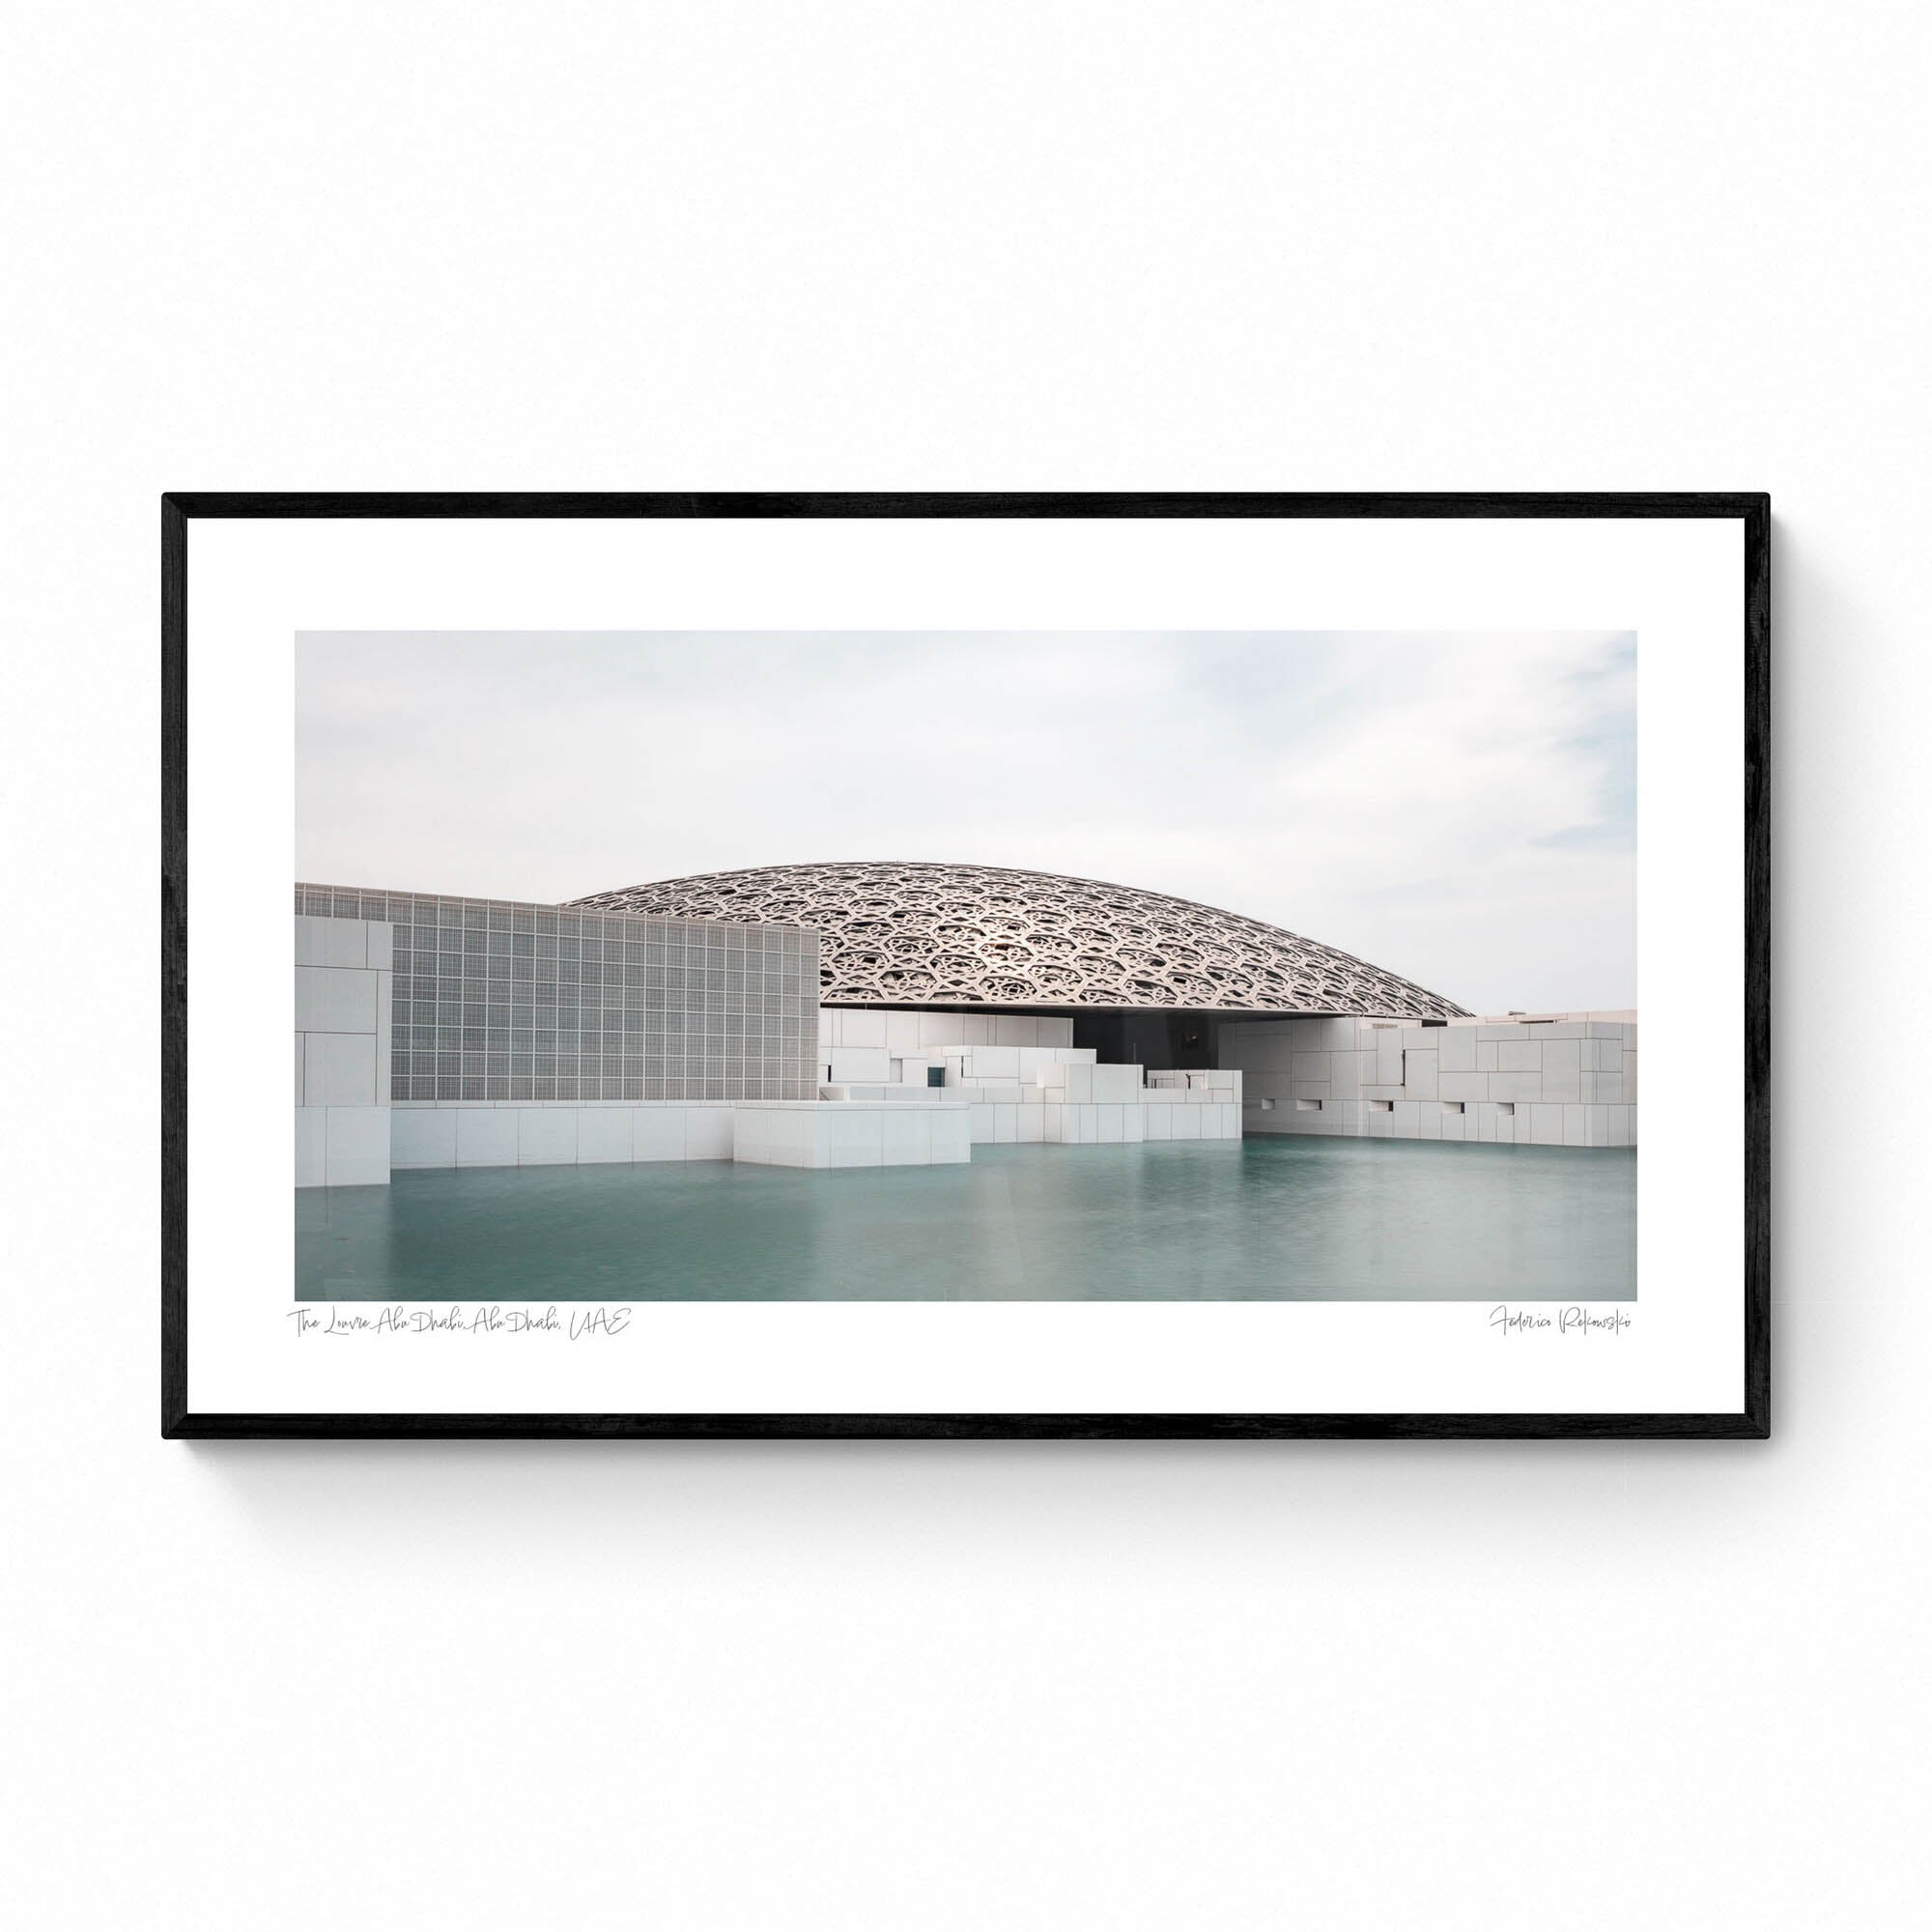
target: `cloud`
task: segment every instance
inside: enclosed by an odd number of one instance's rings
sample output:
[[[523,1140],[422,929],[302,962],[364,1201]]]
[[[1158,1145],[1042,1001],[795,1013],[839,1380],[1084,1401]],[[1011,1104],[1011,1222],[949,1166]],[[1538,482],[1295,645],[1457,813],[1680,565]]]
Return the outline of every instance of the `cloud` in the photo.
[[[552,899],[682,873],[764,864],[867,857],[960,860],[1114,879],[1223,906],[1319,938],[1483,1009],[1634,1005],[1634,639],[1628,634],[305,634],[297,644],[298,871],[327,881]]]

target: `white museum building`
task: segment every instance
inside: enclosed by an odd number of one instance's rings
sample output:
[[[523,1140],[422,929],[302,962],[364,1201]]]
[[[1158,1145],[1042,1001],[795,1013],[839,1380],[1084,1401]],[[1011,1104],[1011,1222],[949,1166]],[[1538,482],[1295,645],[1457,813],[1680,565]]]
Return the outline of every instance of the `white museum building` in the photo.
[[[1236,915],[1138,889],[1004,868],[919,862],[765,867],[671,880],[555,905],[298,884],[295,890],[295,1124],[297,1186],[384,1185],[397,1170],[688,1159],[832,1169],[966,1162],[977,1145],[1098,1146],[1195,1140],[1237,1151],[1244,1134],[1306,1134],[1598,1149],[1635,1146],[1637,1036],[1634,1012],[1471,1013],[1415,984],[1314,941]]]

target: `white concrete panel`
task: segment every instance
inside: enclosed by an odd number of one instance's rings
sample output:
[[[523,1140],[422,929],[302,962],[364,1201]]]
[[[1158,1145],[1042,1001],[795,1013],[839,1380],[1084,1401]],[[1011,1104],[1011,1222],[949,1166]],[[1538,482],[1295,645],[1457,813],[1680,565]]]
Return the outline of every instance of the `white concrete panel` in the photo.
[[[391,1165],[390,1131],[391,1111],[388,1107],[330,1107],[327,1109],[326,1154],[328,1186],[389,1184]]]
[[[517,1157],[520,1165],[574,1164],[578,1160],[580,1109],[563,1108],[526,1108],[507,1111],[517,1123]]]
[[[1142,1091],[1142,1068],[1137,1065],[1095,1065],[1090,1071],[1090,1092],[1094,1102],[1121,1104],[1136,1100]]]
[[[582,1109],[578,1117],[577,1159],[582,1163],[629,1162],[634,1159],[634,1109],[621,1107],[598,1107]]]
[[[690,1159],[728,1159],[731,1155],[733,1109],[723,1106],[695,1106],[685,1109],[685,1158]]]
[[[1560,1104],[1539,1103],[1528,1108],[1531,1126],[1529,1138],[1535,1145],[1561,1146],[1565,1140],[1564,1107]]]
[[[1575,1073],[1580,1071],[1582,1040],[1578,1038],[1547,1039],[1542,1046],[1542,1068],[1548,1080],[1548,1075]]]
[[[298,1107],[303,1106],[303,1082],[305,1052],[305,1036],[299,1031],[293,1034],[294,1047],[294,1104]]]
[[[1475,1071],[1476,1030],[1472,1027],[1452,1025],[1438,1031],[1436,1037],[1440,1073]]]
[[[1043,1108],[1038,1105],[1022,1104],[1016,1110],[1016,1141],[1023,1144],[1042,1142],[1043,1138]]]
[[[365,922],[367,955],[366,964],[371,969],[390,970],[393,965],[393,923],[385,921]]]
[[[882,1116],[880,1143],[882,1165],[923,1165],[929,1162],[931,1150],[933,1112],[926,1109],[891,1109]]]
[[[884,1083],[891,1077],[890,1053],[881,1045],[872,1048],[834,1047],[828,1052],[833,1083]]]
[[[457,1163],[457,1137],[460,1109],[394,1108],[390,1133],[391,1165],[395,1168],[453,1168]]]
[[[367,928],[364,923],[356,920],[316,918],[313,923],[319,955],[315,963],[324,966],[363,969],[368,966]]]
[[[1405,1049],[1405,1087],[1412,1098],[1419,1102],[1437,1100],[1438,1054],[1433,1049]]]
[[[317,967],[294,968],[294,1023],[297,1030],[374,1034],[378,1026],[380,976],[364,970]]]
[[[519,1164],[518,1110],[464,1107],[453,1111],[456,1123],[456,1163],[459,1167],[477,1166],[513,1166]]]
[[[971,1147],[969,1124],[964,1110],[948,1109],[930,1116],[931,1137],[930,1160],[934,1164],[954,1164],[971,1161]]]
[[[1543,1080],[1540,1072],[1499,1071],[1488,1076],[1489,1098],[1495,1101],[1530,1102],[1540,1099],[1543,1094]]]
[[[678,1107],[655,1106],[633,1109],[633,1160],[642,1162],[680,1160],[685,1157],[685,1109]]]
[[[375,976],[378,981],[377,1019],[376,1035],[377,1044],[376,1096],[378,1105],[389,1104],[393,1092],[392,1016],[394,993],[394,974],[385,969]]]
[[[327,1117],[325,1109],[317,1107],[298,1107],[294,1109],[295,1186],[299,1187],[325,1186],[327,1180],[326,1158]]]
[[[306,1106],[374,1107],[377,1103],[377,1043],[374,1034],[309,1033],[305,1037],[303,1094]]]
[[[1540,1075],[1543,1069],[1543,1048],[1541,1042],[1525,1039],[1505,1039],[1498,1042],[1498,1070],[1505,1072],[1532,1072]]]
[[[886,1045],[889,1052],[896,1054],[918,1054],[922,1045],[920,1016],[915,1012],[893,1011],[885,1014],[886,1030]]]
[[[842,1012],[842,1036],[838,1044],[847,1048],[871,1048],[884,1049],[888,1047],[888,1032],[887,1015],[882,1011],[847,1009]]]
[[[993,1109],[991,1103],[975,1101],[968,1108],[970,1135],[973,1143],[982,1145],[991,1144],[994,1138]]]

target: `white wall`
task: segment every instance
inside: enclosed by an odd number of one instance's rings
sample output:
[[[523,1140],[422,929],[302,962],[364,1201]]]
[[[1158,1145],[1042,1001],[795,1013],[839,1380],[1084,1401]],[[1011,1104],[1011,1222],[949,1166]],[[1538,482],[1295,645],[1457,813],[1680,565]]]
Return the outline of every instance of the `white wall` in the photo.
[[[1532,1020],[1460,1021],[1437,1027],[1350,1018],[1293,1019],[1225,1024],[1219,1035],[1219,1058],[1245,1079],[1244,1126],[1250,1132],[1589,1148],[1629,1148],[1637,1145],[1638,1027],[1635,1021],[1556,1014]]]
[[[8,514],[7,868],[14,902],[82,937],[113,907],[128,943],[71,948],[62,970],[95,1025],[20,1034],[4,1141],[14,1323],[0,1361],[8,1447],[9,1912],[38,1931],[641,1924],[742,1928],[1425,1925],[1442,1932],[1908,1925],[1923,1889],[1926,1379],[1921,1091],[1878,1078],[1847,1117],[1846,1066],[1883,1064],[1925,952],[1926,541],[1924,10],[1863,5],[1320,8],[1133,4],[494,9],[484,32],[441,9],[71,3],[39,10],[1,72],[11,353],[0,365]],[[1769,487],[1778,494],[1776,1438],[1765,1445],[164,1445],[155,1438],[155,495],[164,487],[874,487],[892,479],[951,488]],[[938,772],[1022,841],[1033,747],[995,691],[960,692],[989,719],[983,769]],[[1150,784],[1213,786],[1213,768],[1176,745]],[[863,761],[828,753],[826,783],[865,783]],[[1095,621],[1135,621],[1094,585]]]
[[[392,926],[386,922],[297,915],[294,919],[294,1183],[298,1188],[388,1183],[391,1166],[390,1094],[392,974]]]

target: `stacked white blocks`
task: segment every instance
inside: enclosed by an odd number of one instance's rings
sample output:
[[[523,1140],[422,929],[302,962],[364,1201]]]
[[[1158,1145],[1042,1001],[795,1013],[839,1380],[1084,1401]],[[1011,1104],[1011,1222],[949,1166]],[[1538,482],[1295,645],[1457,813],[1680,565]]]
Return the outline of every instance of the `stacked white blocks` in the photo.
[[[1636,1145],[1637,1029],[1634,1016],[1581,1013],[1448,1022],[1439,1026],[1346,1018],[1226,1024],[1221,1031],[1221,1055],[1246,1073],[1245,1124],[1249,1131],[1600,1148]]]
[[[300,1187],[388,1184],[391,1161],[390,1062],[393,926],[386,922],[298,916],[295,917],[294,1074],[296,1186]]]

